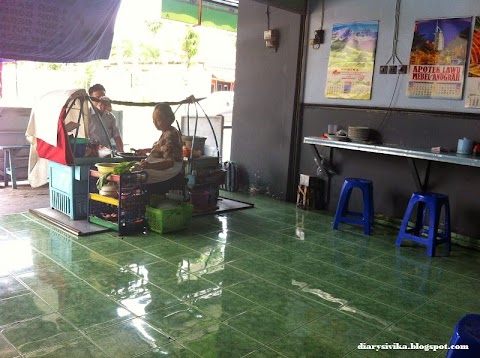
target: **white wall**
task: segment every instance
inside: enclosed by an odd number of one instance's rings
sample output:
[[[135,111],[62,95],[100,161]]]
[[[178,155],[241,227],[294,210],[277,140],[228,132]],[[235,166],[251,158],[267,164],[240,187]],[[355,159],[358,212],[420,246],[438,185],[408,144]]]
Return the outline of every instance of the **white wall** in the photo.
[[[410,98],[406,96],[407,75],[399,75],[397,87],[394,92],[397,75],[379,75],[379,66],[384,65],[391,56],[394,31],[396,0],[325,0],[325,12],[324,19],[325,41],[318,50],[314,50],[309,45],[307,53],[306,80],[305,84],[304,103],[336,105],[379,107],[389,107],[391,100],[393,108],[425,109],[429,110],[463,112],[480,113],[478,109],[464,108],[464,100],[447,100]],[[325,98],[326,77],[330,48],[332,25],[336,24],[379,20],[379,34],[378,38],[371,100],[349,100]],[[400,12],[399,33],[397,48],[397,55],[403,64],[408,64],[413,35],[415,20],[422,19],[454,17],[480,16],[480,0],[402,0]],[[311,0],[310,5],[309,37],[313,38],[314,30],[319,29],[321,21],[321,0]]]

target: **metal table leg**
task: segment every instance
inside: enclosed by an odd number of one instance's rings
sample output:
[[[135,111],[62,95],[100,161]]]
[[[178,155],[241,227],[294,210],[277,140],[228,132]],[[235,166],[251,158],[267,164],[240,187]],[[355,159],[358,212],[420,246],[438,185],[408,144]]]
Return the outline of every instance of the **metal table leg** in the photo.
[[[13,189],[17,189],[16,178],[16,168],[15,157],[18,151],[19,150],[12,149],[7,151],[9,154],[9,168],[7,168],[8,174],[10,175]]]
[[[3,168],[4,186],[6,187],[8,186],[7,167],[7,160],[9,156],[7,153],[9,152],[6,150],[4,150],[4,159]]]
[[[16,177],[16,164],[15,159],[16,155],[20,152],[21,149],[15,149],[11,148],[7,149],[4,148],[4,181],[5,187],[8,186],[8,179],[7,175],[10,175],[10,180],[12,183],[12,187],[13,189],[17,189]],[[8,161],[8,167],[7,164],[7,159]]]
[[[431,161],[427,161],[427,164],[425,170],[423,181],[420,177],[420,174],[417,166],[414,159],[412,158],[408,158],[408,162],[411,169],[411,174],[412,174],[416,189],[421,192],[423,192],[427,191],[430,171],[431,165]]]

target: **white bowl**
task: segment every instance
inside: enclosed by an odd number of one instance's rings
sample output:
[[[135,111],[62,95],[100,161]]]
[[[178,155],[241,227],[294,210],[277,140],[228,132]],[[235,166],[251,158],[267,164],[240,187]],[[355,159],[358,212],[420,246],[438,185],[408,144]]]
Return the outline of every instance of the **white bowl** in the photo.
[[[111,183],[105,185],[104,184],[100,190],[99,189],[99,194],[105,196],[116,198],[118,197],[118,194],[119,186],[115,184]]]

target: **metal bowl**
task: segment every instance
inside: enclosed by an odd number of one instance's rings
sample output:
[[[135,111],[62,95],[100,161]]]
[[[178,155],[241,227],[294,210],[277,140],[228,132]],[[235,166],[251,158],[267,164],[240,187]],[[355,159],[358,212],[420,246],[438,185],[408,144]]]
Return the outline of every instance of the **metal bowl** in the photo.
[[[148,156],[141,156],[134,154],[136,153],[128,152],[119,152],[118,155],[123,158],[127,159],[131,161],[140,161],[146,158]]]

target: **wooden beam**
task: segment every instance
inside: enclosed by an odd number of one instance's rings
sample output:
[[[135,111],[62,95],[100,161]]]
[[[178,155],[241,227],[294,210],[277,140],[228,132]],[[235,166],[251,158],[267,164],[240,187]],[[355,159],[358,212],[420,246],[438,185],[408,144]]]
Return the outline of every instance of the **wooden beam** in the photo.
[[[203,0],[199,0],[198,5],[198,26],[200,26],[202,21],[202,10]]]

